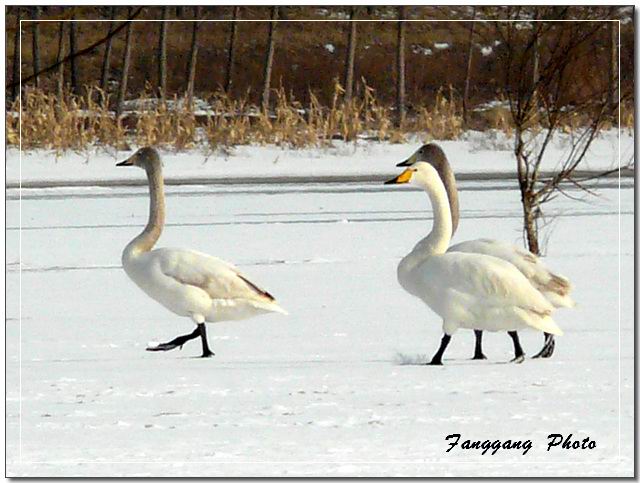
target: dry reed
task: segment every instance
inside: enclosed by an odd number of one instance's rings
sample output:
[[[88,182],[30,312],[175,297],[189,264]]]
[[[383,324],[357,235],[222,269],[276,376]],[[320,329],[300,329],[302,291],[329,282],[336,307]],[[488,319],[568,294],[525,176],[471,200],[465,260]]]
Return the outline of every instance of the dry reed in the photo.
[[[248,93],[237,100],[220,91],[205,99],[192,103],[177,97],[163,101],[154,98],[148,93],[128,102],[120,119],[116,119],[109,96],[98,89],[87,89],[85,94],[78,96],[67,93],[62,98],[34,89],[25,90],[22,97],[22,145],[24,149],[43,148],[63,152],[69,150],[79,151],[98,146],[122,148],[128,144],[151,145],[177,150],[199,147],[209,152],[226,151],[237,145],[256,144],[271,144],[293,149],[309,147],[329,147],[337,140],[352,142],[365,139],[403,143],[408,135],[417,135],[425,139],[456,139],[462,135],[464,128],[460,96],[451,88],[440,90],[429,106],[412,107],[401,127],[396,124],[394,110],[378,101],[374,90],[362,79],[362,96],[345,101],[343,87],[334,80],[334,93],[329,106],[322,105],[311,91],[309,104],[303,105],[282,88],[275,89],[273,109],[265,111],[248,103]],[[498,107],[478,113],[485,128],[502,131],[509,135],[512,129],[508,109]],[[19,139],[18,102],[13,102],[6,114],[7,144],[18,145]],[[625,108],[623,112],[623,126],[633,126],[633,109]]]

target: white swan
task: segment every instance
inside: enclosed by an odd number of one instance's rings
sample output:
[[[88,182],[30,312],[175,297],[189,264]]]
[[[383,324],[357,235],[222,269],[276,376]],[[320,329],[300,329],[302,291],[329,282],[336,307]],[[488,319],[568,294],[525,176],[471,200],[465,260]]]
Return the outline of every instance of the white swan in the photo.
[[[477,239],[459,243],[450,247],[448,251],[485,254],[497,257],[511,263],[523,273],[527,278],[545,297],[556,308],[576,306],[570,295],[572,285],[568,279],[549,270],[534,254],[515,245],[491,239]],[[406,160],[396,165],[400,167],[406,167],[420,161],[429,163],[436,169],[445,187],[450,203],[453,228],[453,234],[457,230],[459,218],[459,204],[455,178],[449,162],[443,150],[436,143],[429,143],[424,145]],[[551,334],[545,334],[545,342],[543,348],[534,358],[541,357],[546,358],[552,356],[555,346],[555,340]],[[475,330],[476,339],[475,350],[473,359],[486,359],[482,351],[482,331]],[[514,344],[517,359],[519,355],[525,356],[515,333]]]
[[[148,347],[151,351],[165,351],[180,347],[187,341],[200,336],[202,343],[203,357],[213,356],[207,342],[205,323],[242,319],[269,312],[286,313],[269,293],[252,283],[233,266],[219,259],[196,251],[171,248],[163,248],[151,250],[159,238],[163,229],[165,208],[162,169],[158,153],[153,148],[145,147],[140,149],[127,160],[120,162],[115,166],[138,166],[146,171],[150,192],[150,212],[148,222],[144,230],[127,245],[122,254],[123,267],[129,278],[149,296],[177,315],[191,318],[197,328],[190,334],[180,336],[169,342]]]
[[[440,347],[429,364],[442,365],[442,356],[454,332],[459,328],[512,332],[528,327],[558,335],[563,333],[550,316],[554,308],[514,265],[493,256],[458,252],[447,252],[452,233],[452,220],[447,193],[438,173],[432,165],[419,161],[385,184],[401,184],[410,182],[423,188],[430,198],[434,213],[433,229],[399,264],[397,273],[399,282],[406,291],[419,298],[443,319],[443,336]]]

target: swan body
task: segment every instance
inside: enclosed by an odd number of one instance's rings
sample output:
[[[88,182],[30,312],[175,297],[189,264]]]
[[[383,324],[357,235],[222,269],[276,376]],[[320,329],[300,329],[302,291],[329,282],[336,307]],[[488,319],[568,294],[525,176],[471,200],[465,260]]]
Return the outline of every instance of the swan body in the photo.
[[[123,258],[123,266],[128,276],[149,296],[177,315],[191,318],[195,321],[217,322],[231,320],[239,320],[270,312],[286,313],[274,300],[270,294],[247,280],[234,266],[219,259],[196,251],[173,248],[162,248],[137,255],[125,254]]]
[[[528,327],[559,334],[563,333],[555,324],[548,321],[553,307],[539,291],[535,290],[524,276],[508,262],[486,255],[447,252],[441,255],[434,254],[410,270],[405,269],[402,262],[398,271],[398,280],[406,291],[419,298],[444,319],[444,332],[451,335],[459,328],[498,331],[520,330]]]
[[[431,233],[417,244],[411,252],[403,258],[398,267],[397,274],[399,282],[406,291],[419,298],[443,319],[443,342],[432,363],[440,364],[442,354],[451,336],[459,328],[512,332],[524,328],[531,328],[558,335],[563,333],[550,316],[555,307],[529,281],[521,271],[512,264],[494,256],[476,253],[448,252],[453,226],[447,192],[439,174],[433,166],[424,162],[417,162],[386,184],[412,183],[422,187],[429,195],[434,213],[434,224]]]
[[[269,293],[253,283],[232,265],[217,258],[196,251],[173,248],[152,249],[160,236],[164,225],[164,195],[162,171],[159,157],[155,149],[146,147],[139,150],[132,156],[116,166],[138,166],[146,170],[150,189],[150,209],[149,220],[145,229],[126,246],[122,255],[123,268],[131,280],[150,297],[177,315],[191,318],[197,326],[193,333],[178,337],[170,342],[149,347],[148,350],[170,350],[183,345],[186,341],[200,336],[203,344],[203,358],[213,355],[207,345],[205,322],[216,322],[242,319],[270,312],[286,313]]]
[[[453,252],[475,253],[489,255],[506,261],[514,266],[528,279],[531,284],[543,294],[547,301],[557,308],[573,308],[575,304],[569,294],[572,288],[570,281],[566,278],[554,273],[545,266],[537,256],[515,245],[491,239],[477,239],[459,243],[450,247],[448,251]]]
[[[552,271],[542,263],[536,255],[513,244],[486,238],[466,241],[451,246],[447,252],[458,252],[488,255],[501,259],[515,266],[527,279],[546,299],[555,308],[570,308],[575,306],[575,302],[571,299],[572,284],[567,278]],[[448,160],[442,149],[436,143],[430,143],[422,146],[411,157],[396,166],[403,167],[411,166],[417,162],[426,162],[434,167],[445,187],[449,201],[452,221],[452,232],[455,233],[459,220],[459,205],[458,194],[454,175]],[[552,337],[545,335],[545,345],[536,357],[548,357],[552,355],[555,343]],[[481,332],[476,331],[476,348],[475,359],[483,359],[487,358],[482,354],[481,339]]]

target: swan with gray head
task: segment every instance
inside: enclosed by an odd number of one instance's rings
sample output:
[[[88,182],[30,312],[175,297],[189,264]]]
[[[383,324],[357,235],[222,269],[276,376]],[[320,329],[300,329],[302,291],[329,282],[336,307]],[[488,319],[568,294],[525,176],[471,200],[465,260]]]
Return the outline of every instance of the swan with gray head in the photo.
[[[448,252],[459,252],[483,254],[496,257],[513,264],[548,301],[556,308],[573,307],[575,303],[570,296],[572,286],[569,280],[565,277],[553,272],[543,264],[536,255],[515,245],[495,240],[482,238],[459,243],[450,247]],[[455,177],[444,151],[436,143],[428,143],[419,148],[412,156],[397,165],[399,167],[407,167],[419,162],[425,162],[433,166],[438,173],[445,187],[450,204],[453,233],[457,230],[459,219],[459,203]],[[534,358],[541,357],[546,358],[552,356],[555,346],[555,341],[552,334],[545,333],[545,342],[543,348]],[[486,359],[482,349],[482,331],[476,329],[475,334],[476,338],[475,351],[473,359]],[[512,337],[517,361],[525,354],[519,343],[517,332]]]
[[[205,323],[242,319],[270,312],[286,313],[269,293],[252,282],[232,265],[219,259],[197,251],[174,248],[153,248],[163,231],[165,216],[164,186],[161,161],[156,150],[146,146],[116,166],[134,166],[144,169],[148,179],[150,195],[150,209],[148,222],[144,230],[125,247],[122,256],[123,268],[131,280],[150,297],[177,315],[190,318],[197,326],[192,333],[178,337],[166,343],[149,346],[146,350],[157,351],[166,351],[180,347],[189,340],[200,337],[202,344],[202,358],[214,355],[208,346]]]

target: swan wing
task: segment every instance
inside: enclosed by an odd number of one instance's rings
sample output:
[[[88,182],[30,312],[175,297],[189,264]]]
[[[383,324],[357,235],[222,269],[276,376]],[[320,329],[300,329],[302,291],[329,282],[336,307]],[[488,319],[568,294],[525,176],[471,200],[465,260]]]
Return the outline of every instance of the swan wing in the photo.
[[[242,275],[236,267],[220,259],[196,251],[176,249],[157,249],[161,262],[160,267],[163,274],[181,284],[199,288],[208,294],[211,299],[243,299],[267,302],[275,302],[274,297]]]
[[[575,305],[569,295],[572,289],[572,285],[568,279],[549,270],[540,260],[537,256],[522,248],[512,244],[490,239],[478,239],[459,243],[450,247],[447,252],[459,252],[489,255],[511,263],[556,307],[571,307]]]
[[[514,306],[542,315],[550,314],[554,307],[545,298],[527,279],[518,269],[508,262],[493,256],[457,252],[453,252],[437,257],[432,257],[435,263],[433,267],[426,267],[429,271],[436,269],[428,277],[447,285],[460,294],[464,294],[482,305],[502,306]]]

